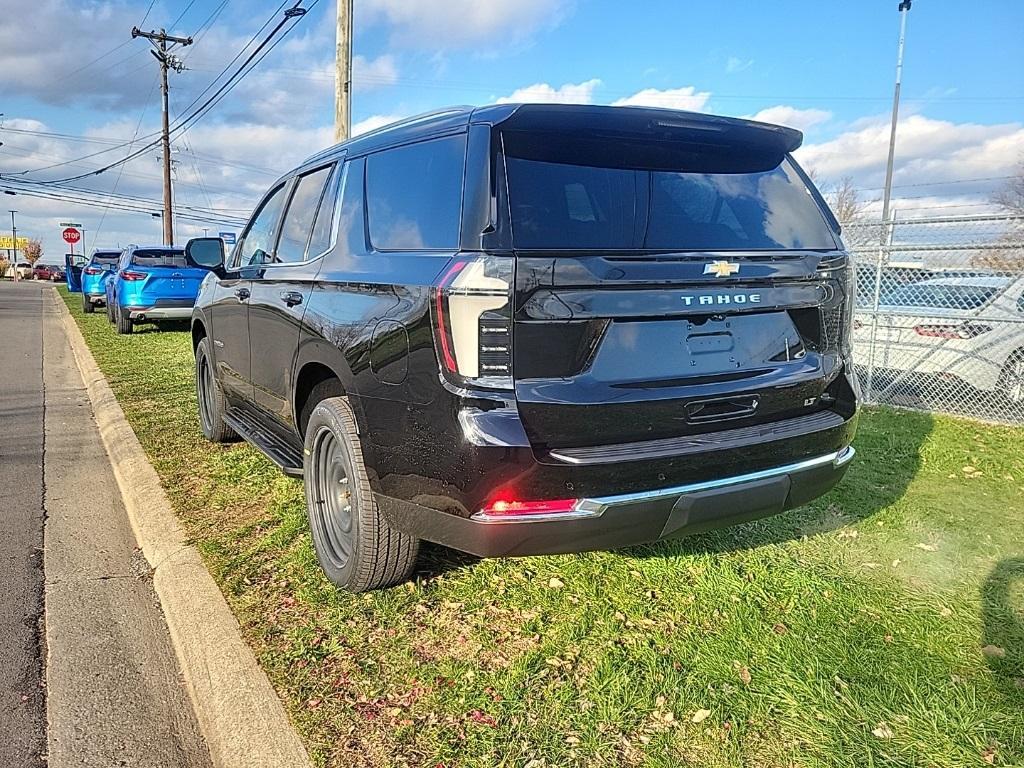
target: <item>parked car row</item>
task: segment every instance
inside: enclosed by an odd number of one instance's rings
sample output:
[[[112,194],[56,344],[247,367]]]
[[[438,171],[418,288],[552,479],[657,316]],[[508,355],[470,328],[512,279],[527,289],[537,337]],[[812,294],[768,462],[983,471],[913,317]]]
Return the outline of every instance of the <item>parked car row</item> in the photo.
[[[105,307],[107,316],[121,334],[131,334],[138,323],[189,319],[202,281],[209,270],[188,260],[183,248],[170,246],[147,246],[133,245],[121,250],[96,249],[88,261],[79,266],[78,279],[69,276],[69,290],[82,292],[83,311],[87,314],[94,313],[98,307]]]

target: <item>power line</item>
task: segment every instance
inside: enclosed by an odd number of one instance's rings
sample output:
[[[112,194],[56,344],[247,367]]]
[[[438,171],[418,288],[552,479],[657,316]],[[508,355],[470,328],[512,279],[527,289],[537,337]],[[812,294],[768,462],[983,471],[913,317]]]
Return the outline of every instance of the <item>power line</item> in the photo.
[[[209,99],[181,120],[180,124],[173,127],[170,132],[175,133],[200,119],[228,93],[241,78],[251,70],[246,68],[290,19],[296,19],[285,35],[295,26],[308,9],[299,8],[302,0],[297,0],[294,6],[286,12],[284,18]],[[88,173],[81,174],[61,179],[40,181],[40,183],[53,183],[77,180],[92,175],[97,175],[135,158],[162,141],[162,136],[119,160]],[[13,174],[7,174],[6,178],[16,175],[24,175],[71,164],[112,151],[126,145],[126,143],[103,150],[75,159]],[[235,57],[224,70],[225,71],[241,56],[251,43],[270,23],[279,11],[287,4],[286,0]],[[187,112],[218,82],[219,76],[183,111]],[[141,138],[146,139],[161,135],[158,131]],[[320,0],[314,0],[310,8],[314,7]],[[256,63],[261,62],[266,53]],[[268,51],[276,47],[276,43]]]

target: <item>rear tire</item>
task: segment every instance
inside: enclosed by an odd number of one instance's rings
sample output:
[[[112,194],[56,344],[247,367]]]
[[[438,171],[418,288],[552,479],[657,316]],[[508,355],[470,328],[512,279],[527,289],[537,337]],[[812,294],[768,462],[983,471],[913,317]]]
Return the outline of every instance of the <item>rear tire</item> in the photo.
[[[419,540],[392,528],[377,507],[364,464],[354,416],[346,397],[331,397],[319,402],[310,414],[305,434],[304,481],[308,514],[314,547],[321,567],[330,581],[337,586],[352,592],[360,592],[390,586],[406,580],[414,568],[419,548]]]
[[[225,443],[237,439],[237,435],[224,421],[223,416],[226,410],[223,393],[216,378],[209,338],[204,336],[196,347],[196,386],[201,430],[207,439],[216,443]]]
[[[129,335],[133,333],[134,327],[134,321],[129,317],[126,316],[119,304],[115,309],[116,324],[118,334]]]
[[[1009,402],[1019,406],[1024,405],[1024,348],[1012,353],[1007,360],[1000,375],[998,390]]]
[[[92,302],[87,295],[83,294],[83,312],[86,314],[91,314],[95,312],[95,306]]]

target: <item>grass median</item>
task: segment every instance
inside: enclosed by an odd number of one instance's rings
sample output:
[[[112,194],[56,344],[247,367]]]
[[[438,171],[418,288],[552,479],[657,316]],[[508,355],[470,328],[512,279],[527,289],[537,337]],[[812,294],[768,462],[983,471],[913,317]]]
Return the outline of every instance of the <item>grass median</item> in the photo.
[[[477,560],[435,547],[428,548],[413,582],[359,597],[337,591],[319,574],[311,547],[300,483],[286,478],[244,442],[226,447],[207,444],[198,428],[189,333],[140,327],[133,336],[118,336],[103,314],[82,315],[80,298],[61,292],[159,475],[190,537],[197,544],[317,765],[336,766],[725,766],[980,766],[1024,763],[1024,430],[879,408],[863,412],[854,465],[839,488],[814,504],[772,519],[709,534],[626,551],[521,559]]]

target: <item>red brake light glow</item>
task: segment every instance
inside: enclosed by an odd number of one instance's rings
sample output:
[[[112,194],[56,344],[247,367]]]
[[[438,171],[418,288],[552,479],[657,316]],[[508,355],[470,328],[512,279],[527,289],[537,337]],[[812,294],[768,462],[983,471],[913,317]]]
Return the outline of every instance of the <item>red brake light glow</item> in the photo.
[[[574,511],[578,502],[576,499],[540,500],[521,500],[506,498],[499,498],[486,505],[480,512],[488,517],[499,517],[505,515],[560,514],[569,513]]]
[[[147,277],[147,273],[138,272],[127,270],[122,270],[120,273],[121,278],[127,281],[139,281],[143,280]]]
[[[84,273],[88,275],[96,275],[101,274],[103,270],[97,267],[90,266],[84,269]]]

